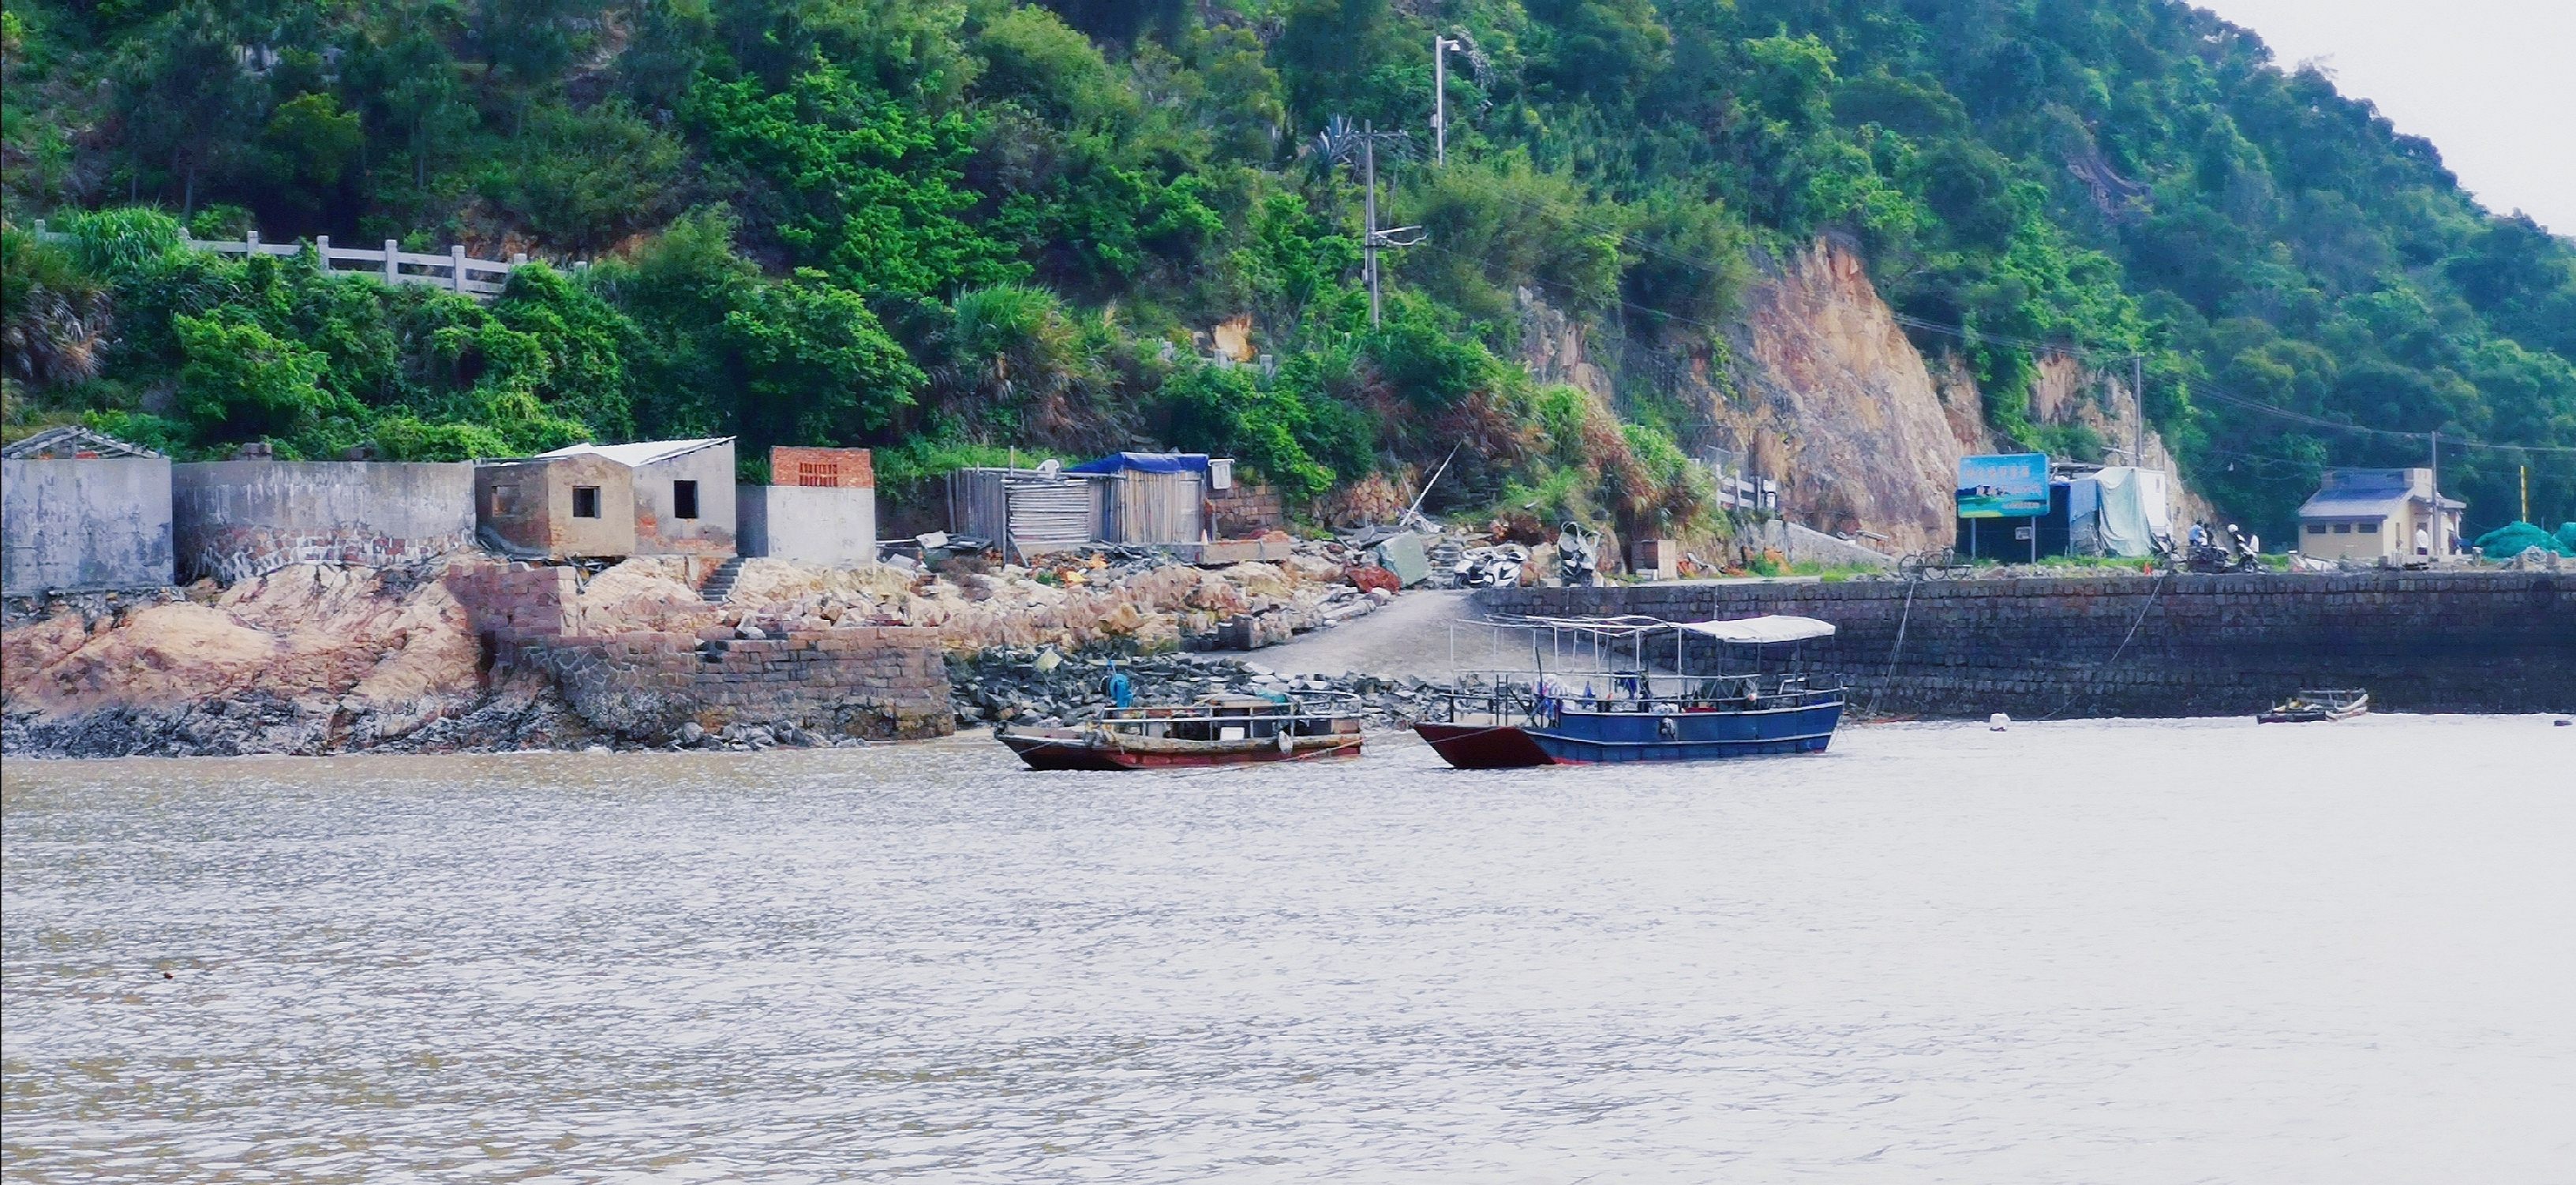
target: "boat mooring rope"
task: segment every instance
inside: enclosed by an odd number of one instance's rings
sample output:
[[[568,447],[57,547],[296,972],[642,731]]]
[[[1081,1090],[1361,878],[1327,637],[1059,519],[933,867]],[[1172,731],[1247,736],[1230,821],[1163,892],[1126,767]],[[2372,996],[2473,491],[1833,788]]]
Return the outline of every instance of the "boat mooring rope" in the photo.
[[[1910,617],[1910,608],[1916,589],[1923,578],[1918,574],[1909,583],[1904,609],[1900,619],[1900,627],[1892,647],[1888,669],[1881,682],[1873,691],[1866,715],[1874,716],[1876,704],[1887,683],[1892,680]]]
[[[2094,682],[2084,690],[2073,693],[2064,704],[2038,719],[2047,720],[2056,717],[2089,691],[2098,695],[2098,671],[2115,666],[2128,644],[2134,637],[2148,611],[2154,603],[2168,572],[2159,570],[2152,583],[2149,594],[2120,645],[2109,660],[2096,668],[2097,676]]]

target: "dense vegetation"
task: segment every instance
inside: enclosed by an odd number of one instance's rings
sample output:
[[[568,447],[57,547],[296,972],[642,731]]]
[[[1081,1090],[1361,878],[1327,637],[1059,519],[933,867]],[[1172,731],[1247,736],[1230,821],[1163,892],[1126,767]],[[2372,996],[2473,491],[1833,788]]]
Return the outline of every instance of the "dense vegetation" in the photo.
[[[1532,505],[1668,528],[1705,504],[1685,455],[1703,441],[1706,413],[1655,389],[1623,390],[1615,411],[1515,367],[1516,286],[1645,348],[1716,356],[1753,259],[1831,232],[1859,243],[1887,296],[1974,370],[2001,436],[2097,460],[2104,443],[2028,418],[2033,345],[2148,361],[2151,419],[2180,447],[2195,485],[2274,535],[2323,464],[2416,464],[2424,441],[2322,426],[2343,423],[2529,445],[2576,446],[2576,246],[2472,204],[2423,141],[2401,136],[2313,69],[2282,71],[2255,37],[2170,0],[1065,0],[1041,7],[998,0],[8,0],[5,22],[6,389],[14,425],[71,415],[189,456],[268,438],[286,455],[447,458],[531,450],[581,438],[736,433],[748,444],[873,443],[891,481],[1016,448],[1076,452],[1153,441],[1230,451],[1300,497],[1457,459],[1434,505]],[[270,242],[313,236],[543,257],[492,303],[322,271],[309,259],[223,259],[180,244],[255,228]],[[1414,131],[1414,152],[1385,159],[1393,220],[1425,226],[1429,242],[1391,257],[1385,324],[1372,327],[1361,287],[1357,184],[1310,146],[1333,115]],[[2473,523],[2512,518],[2516,464],[2531,464],[2536,515],[2576,515],[2576,467],[2566,454],[2446,448],[2446,485],[2471,497]],[[1245,312],[1273,368],[1210,366],[1190,333]],[[1473,47],[1451,57],[1449,163],[1425,160],[1435,31]],[[37,242],[24,231],[39,216],[70,240]]]

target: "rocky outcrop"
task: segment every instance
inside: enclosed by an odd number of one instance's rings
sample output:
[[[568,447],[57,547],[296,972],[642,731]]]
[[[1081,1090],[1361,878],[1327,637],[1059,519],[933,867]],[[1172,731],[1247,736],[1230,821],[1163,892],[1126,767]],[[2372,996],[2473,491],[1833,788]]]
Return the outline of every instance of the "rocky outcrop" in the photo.
[[[1946,544],[1951,532],[1951,499],[1957,460],[1967,449],[1935,388],[1931,373],[1870,282],[1856,253],[1827,241],[1782,261],[1752,289],[1735,348],[1734,374],[1742,396],[1715,406],[1713,418],[1746,446],[1756,467],[1779,474],[1783,512],[1819,529],[1838,532],[1870,531],[1890,537],[1897,551]]]
[[[1625,381],[1649,383],[1704,413],[1691,445],[1730,454],[1746,471],[1781,483],[1781,511],[1790,518],[1826,532],[1884,535],[1880,549],[1897,553],[1949,545],[1952,499],[1959,456],[2004,449],[1987,423],[1983,394],[1957,353],[1919,351],[1871,282],[1857,251],[1830,238],[1766,262],[1737,321],[1724,332],[1724,349],[1655,347],[1618,339],[1596,341],[1580,321],[1547,308],[1533,292],[1522,292],[1520,361],[1538,381],[1574,385],[1607,402]],[[2136,428],[2135,400],[2124,368],[2089,369],[2067,355],[2041,357],[2029,409],[2036,425],[2084,425],[2107,448],[2130,448]],[[2159,436],[2146,433],[2147,464],[2166,471],[2179,491],[2181,474]],[[2185,493],[2177,502],[2177,515],[2205,514],[2205,505]]]

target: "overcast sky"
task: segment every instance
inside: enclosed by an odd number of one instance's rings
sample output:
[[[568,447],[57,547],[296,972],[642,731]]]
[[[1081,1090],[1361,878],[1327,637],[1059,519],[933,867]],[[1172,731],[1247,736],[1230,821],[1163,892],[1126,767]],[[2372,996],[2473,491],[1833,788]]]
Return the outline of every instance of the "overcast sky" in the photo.
[[[2284,69],[2308,59],[2321,59],[2345,95],[2370,99],[2400,132],[2430,139],[2463,186],[2499,215],[2519,208],[2560,236],[2576,236],[2576,0],[2190,0],[2260,34]]]

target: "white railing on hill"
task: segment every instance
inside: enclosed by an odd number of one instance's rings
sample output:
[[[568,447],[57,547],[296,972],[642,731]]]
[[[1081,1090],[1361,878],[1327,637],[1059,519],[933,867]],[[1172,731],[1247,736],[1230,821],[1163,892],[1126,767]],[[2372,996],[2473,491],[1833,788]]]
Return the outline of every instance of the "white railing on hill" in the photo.
[[[385,240],[381,250],[332,246],[329,236],[317,236],[311,244],[325,270],[361,270],[376,274],[388,285],[402,283],[434,285],[479,299],[488,299],[504,291],[509,271],[528,262],[526,253],[514,253],[507,262],[469,258],[462,246],[451,246],[445,255],[401,251],[398,240]],[[293,256],[304,250],[304,243],[263,243],[253,230],[241,241],[186,239],[186,244],[193,249],[223,254]],[[71,236],[47,230],[43,219],[32,224],[37,238],[61,242]],[[340,266],[351,263],[367,265],[360,269],[347,269]]]

